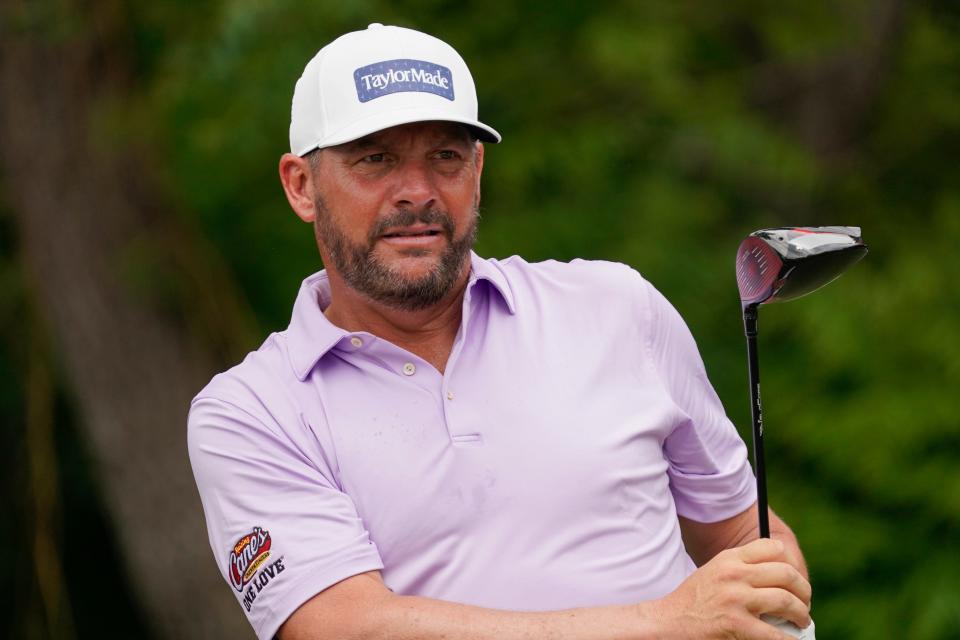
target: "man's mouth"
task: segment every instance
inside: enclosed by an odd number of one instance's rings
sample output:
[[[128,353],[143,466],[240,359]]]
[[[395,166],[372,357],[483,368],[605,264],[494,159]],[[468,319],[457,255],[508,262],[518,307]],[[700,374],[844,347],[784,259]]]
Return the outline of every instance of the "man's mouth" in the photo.
[[[389,229],[380,237],[387,238],[412,238],[431,237],[444,234],[442,227],[430,225],[432,226],[419,226]]]

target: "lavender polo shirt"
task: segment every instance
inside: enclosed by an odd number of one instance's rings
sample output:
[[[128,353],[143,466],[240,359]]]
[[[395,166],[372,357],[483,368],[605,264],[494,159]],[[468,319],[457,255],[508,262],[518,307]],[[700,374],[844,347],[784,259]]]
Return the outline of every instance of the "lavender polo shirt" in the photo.
[[[239,365],[215,377],[193,401],[189,417],[189,451],[217,563],[261,639],[271,638],[286,618],[306,600],[336,582],[365,571],[379,570],[392,591],[502,609],[543,610],[633,602],[665,596],[695,569],[681,541],[677,514],[702,522],[719,521],[744,511],[755,501],[753,478],[744,446],[707,379],[696,345],[680,316],[656,290],[630,268],[619,264],[588,261],[528,263],[521,259],[484,260],[474,255],[459,330],[444,375],[420,358],[369,333],[345,331],[331,324],[321,312],[331,301],[324,271],[303,281],[288,330],[272,335]]]

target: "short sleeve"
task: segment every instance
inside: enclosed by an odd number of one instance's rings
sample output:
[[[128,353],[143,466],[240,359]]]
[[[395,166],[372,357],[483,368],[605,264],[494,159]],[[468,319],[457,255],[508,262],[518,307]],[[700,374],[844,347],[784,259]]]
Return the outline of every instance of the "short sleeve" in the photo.
[[[651,357],[670,396],[683,418],[665,441],[664,450],[669,465],[668,472],[678,514],[699,522],[714,522],[734,516],[749,508],[757,499],[754,476],[748,461],[746,446],[726,414],[720,400],[708,379],[694,339],[681,316],[659,291],[647,283],[649,343]]]
[[[247,409],[220,399],[200,397],[193,401],[188,420],[188,445],[190,458],[205,513],[210,543],[221,572],[261,640],[271,639],[285,620],[307,600],[324,589],[352,575],[383,568],[382,561],[361,520],[350,497],[337,487],[336,477],[315,438],[303,437],[309,430],[295,414],[296,424],[281,424],[266,410]]]

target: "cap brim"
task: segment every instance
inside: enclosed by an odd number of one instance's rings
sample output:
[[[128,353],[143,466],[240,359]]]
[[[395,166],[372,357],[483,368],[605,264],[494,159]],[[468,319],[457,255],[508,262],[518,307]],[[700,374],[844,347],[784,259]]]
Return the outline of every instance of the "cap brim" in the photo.
[[[441,111],[431,112],[420,107],[404,110],[393,110],[386,114],[378,114],[363,120],[354,122],[348,127],[336,132],[298,152],[297,155],[302,156],[315,149],[335,146],[356,140],[370,134],[399,125],[432,121],[454,122],[467,126],[479,140],[492,143],[499,143],[502,137],[496,130],[476,120],[451,116],[449,112]]]

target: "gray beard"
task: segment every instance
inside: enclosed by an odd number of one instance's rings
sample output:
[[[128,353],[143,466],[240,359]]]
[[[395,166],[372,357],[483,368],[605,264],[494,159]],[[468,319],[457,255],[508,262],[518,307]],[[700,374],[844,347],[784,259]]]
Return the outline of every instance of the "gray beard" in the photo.
[[[316,202],[315,234],[318,242],[327,248],[332,266],[351,288],[386,306],[407,311],[421,310],[439,302],[449,293],[458,280],[477,238],[479,214],[476,205],[467,231],[460,239],[454,240],[456,230],[452,220],[446,212],[428,208],[417,212],[405,209],[400,210],[382,219],[371,229],[365,244],[352,243],[333,222],[321,197]],[[374,255],[374,247],[381,235],[389,228],[410,226],[416,223],[440,225],[448,243],[436,267],[427,274],[417,279],[410,279],[392,270]]]

